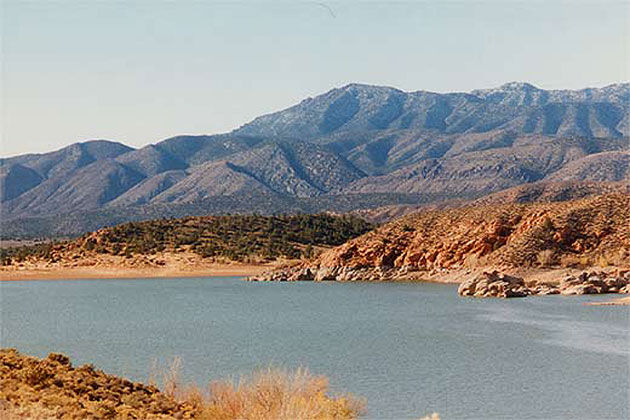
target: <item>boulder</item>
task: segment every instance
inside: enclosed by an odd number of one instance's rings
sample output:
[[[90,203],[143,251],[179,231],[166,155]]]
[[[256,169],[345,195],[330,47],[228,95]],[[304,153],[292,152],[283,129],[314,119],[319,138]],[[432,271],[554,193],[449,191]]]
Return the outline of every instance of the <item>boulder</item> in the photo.
[[[339,269],[335,267],[331,268],[327,268],[323,267],[319,269],[315,273],[314,277],[314,281],[333,281],[337,280],[337,275],[339,271]]]
[[[485,297],[499,297],[503,298],[520,297],[526,297],[529,293],[529,289],[525,286],[524,279],[495,271],[489,272],[484,272],[477,276],[462,283],[458,289],[458,293],[462,296]]]
[[[602,292],[590,284],[578,284],[580,285],[575,285],[561,290],[560,293],[563,295],[574,295],[593,294],[597,294]]]
[[[313,281],[315,277],[313,273],[310,268],[305,268],[303,269],[297,270],[289,276],[289,280],[292,281]]]
[[[534,286],[534,287],[530,289],[530,294],[535,295],[550,295],[559,294],[560,292],[558,288],[552,285],[544,283],[539,283]]]
[[[625,271],[620,274],[619,272],[615,274],[602,271],[603,272],[583,272],[577,277],[571,276],[561,280],[559,288],[560,292],[565,295],[615,293],[622,293],[623,288],[630,283],[630,279],[625,279]]]

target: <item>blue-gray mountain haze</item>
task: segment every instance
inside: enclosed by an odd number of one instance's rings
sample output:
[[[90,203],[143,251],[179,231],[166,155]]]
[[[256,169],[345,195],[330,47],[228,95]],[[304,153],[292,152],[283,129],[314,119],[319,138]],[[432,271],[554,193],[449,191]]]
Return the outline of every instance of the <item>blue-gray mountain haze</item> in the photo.
[[[539,181],[620,181],[630,178],[628,139],[630,132],[630,83],[578,90],[543,90],[526,83],[509,83],[497,88],[460,93],[405,92],[387,87],[353,84],[338,88],[284,110],[257,118],[228,134],[201,136],[177,136],[137,150],[113,141],[96,140],[77,143],[52,153],[23,155],[0,160],[0,206],[5,234],[25,232],[25,226],[45,225],[57,233],[74,233],[110,223],[146,217],[234,211],[288,212],[367,207],[385,204],[424,202],[463,197],[475,197],[523,184]]]

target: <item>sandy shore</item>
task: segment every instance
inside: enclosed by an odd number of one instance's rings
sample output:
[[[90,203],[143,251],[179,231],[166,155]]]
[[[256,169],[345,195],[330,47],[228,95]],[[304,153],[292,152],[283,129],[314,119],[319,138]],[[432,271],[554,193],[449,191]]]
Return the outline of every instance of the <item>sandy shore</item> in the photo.
[[[625,297],[603,302],[594,302],[588,303],[585,305],[594,306],[630,306],[630,296],[626,297]]]
[[[86,255],[76,256],[70,255],[59,261],[53,262],[32,258],[10,266],[0,267],[0,281],[74,279],[165,278],[235,276],[246,276],[255,275],[267,270],[275,268],[282,261],[241,263],[205,259],[193,252],[162,252],[149,255],[135,255],[131,258],[106,254],[91,253]]]
[[[45,280],[72,279],[97,279],[132,278],[205,277],[228,276],[246,276],[258,274],[273,267],[272,265],[224,264],[213,264],[203,267],[178,268],[162,267],[144,267],[140,268],[120,267],[65,267],[45,269],[0,270],[0,281]]]

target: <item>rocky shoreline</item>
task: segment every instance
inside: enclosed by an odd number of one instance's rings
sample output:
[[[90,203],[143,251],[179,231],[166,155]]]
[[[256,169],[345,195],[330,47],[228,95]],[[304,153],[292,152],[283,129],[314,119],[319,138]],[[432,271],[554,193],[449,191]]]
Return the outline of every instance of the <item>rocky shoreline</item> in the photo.
[[[462,296],[481,297],[499,297],[504,298],[559,294],[564,295],[605,294],[613,293],[630,294],[630,271],[619,270],[615,273],[600,271],[583,272],[576,276],[568,276],[561,279],[557,285],[544,282],[535,282],[529,285],[522,278],[495,271],[486,271],[475,277],[461,284],[458,289],[458,294]]]
[[[384,266],[370,267],[352,267],[348,266],[322,267],[299,265],[297,266],[286,266],[271,270],[266,271],[246,278],[247,281],[257,281],[261,282],[274,281],[284,282],[303,281],[330,281],[351,282],[358,281],[365,282],[400,281],[427,281],[446,282],[438,279],[439,277],[450,271],[445,269],[421,270],[414,266],[396,267],[388,267]],[[445,281],[448,282],[458,282],[456,281]]]
[[[247,281],[277,281],[281,282],[306,281],[338,281],[342,282],[363,281],[371,282],[390,281],[422,281],[453,282],[460,283],[458,290],[459,295],[473,297],[496,297],[505,298],[560,294],[565,295],[606,294],[630,294],[630,270],[618,269],[613,271],[599,270],[587,270],[574,274],[567,274],[563,277],[554,281],[528,280],[522,277],[497,270],[467,271],[457,279],[453,270],[421,270],[411,267],[328,267],[294,266],[284,267],[248,277]]]

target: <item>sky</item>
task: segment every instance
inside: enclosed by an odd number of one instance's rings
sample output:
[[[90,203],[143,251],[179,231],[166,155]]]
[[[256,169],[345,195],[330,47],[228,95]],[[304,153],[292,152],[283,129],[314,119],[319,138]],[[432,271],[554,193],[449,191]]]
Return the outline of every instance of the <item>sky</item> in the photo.
[[[262,1],[63,1],[0,1],[2,5],[2,110],[0,156],[47,152],[87,139],[111,139],[137,148],[179,134],[212,134],[230,131],[258,116],[283,109],[304,99],[352,82],[392,86],[406,91],[423,90],[445,92],[494,87],[510,81],[525,81],[546,89],[580,89],[629,80],[630,1],[521,1],[499,0],[370,2]]]

